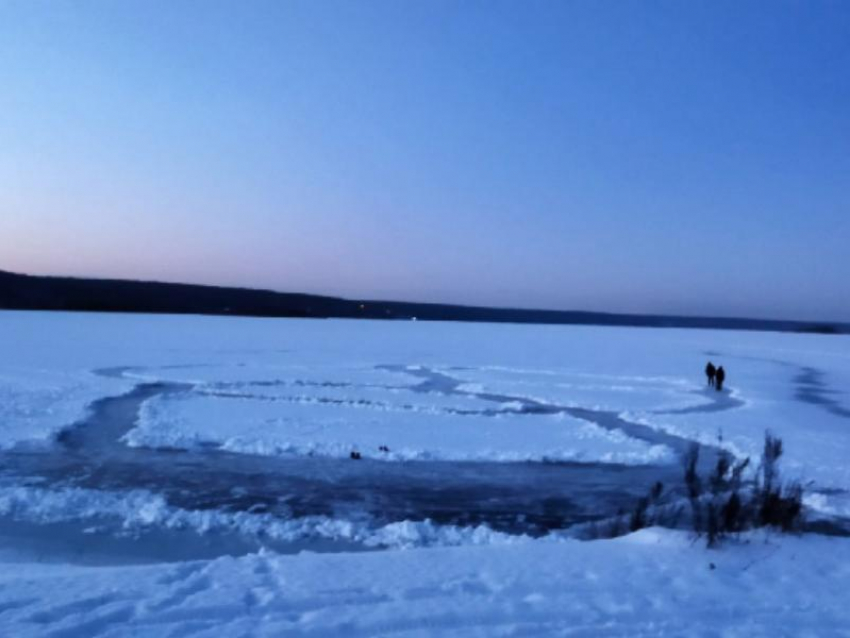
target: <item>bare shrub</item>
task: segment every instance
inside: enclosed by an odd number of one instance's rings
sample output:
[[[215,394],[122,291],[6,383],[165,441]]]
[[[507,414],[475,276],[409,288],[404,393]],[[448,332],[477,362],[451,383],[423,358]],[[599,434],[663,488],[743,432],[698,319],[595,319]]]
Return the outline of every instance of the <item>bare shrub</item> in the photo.
[[[784,451],[782,440],[767,431],[765,435],[762,459],[753,484],[744,490],[743,473],[749,465],[749,457],[735,464],[729,452],[720,452],[714,469],[709,477],[710,495],[704,495],[699,492],[700,480],[696,472],[697,453],[690,449],[684,457],[684,478],[693,512],[692,528],[698,534],[706,534],[708,547],[714,546],[727,535],[761,527],[776,527],[786,532],[797,528],[801,518],[803,489],[799,484],[783,485],[780,478],[778,462]]]
[[[629,531],[636,531],[655,524],[655,519],[650,512],[650,507],[658,506],[663,492],[663,484],[659,480],[651,488],[648,495],[639,499],[635,507],[630,516],[629,523]]]
[[[698,443],[693,443],[683,456],[684,478],[691,510],[693,528],[697,533],[701,533],[703,529],[703,514],[700,499],[702,495],[702,482],[697,471],[697,464],[699,459],[700,449]]]
[[[638,499],[634,508],[628,515],[621,510],[616,516],[601,524],[593,524],[588,530],[589,538],[611,538],[655,525],[677,528],[685,509],[691,510],[690,526],[698,536],[705,535],[708,547],[716,547],[726,536],[761,527],[774,527],[786,532],[797,529],[802,519],[803,487],[796,483],[783,485],[779,473],[778,462],[784,451],[782,440],[766,431],[762,460],[752,481],[745,483],[743,474],[750,464],[749,458],[738,461],[727,451],[720,451],[713,469],[705,481],[701,478],[698,470],[700,446],[694,442],[682,457],[684,487],[689,507],[668,497],[661,482],[655,483],[646,495]]]

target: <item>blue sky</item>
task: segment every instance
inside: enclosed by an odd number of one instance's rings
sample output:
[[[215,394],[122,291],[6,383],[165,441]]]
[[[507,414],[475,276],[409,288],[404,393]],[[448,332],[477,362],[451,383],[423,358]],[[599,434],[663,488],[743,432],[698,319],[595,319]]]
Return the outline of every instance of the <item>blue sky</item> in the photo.
[[[251,286],[358,297],[568,309],[850,320],[850,2],[392,1],[388,2],[0,1],[0,269],[40,273],[110,276]]]

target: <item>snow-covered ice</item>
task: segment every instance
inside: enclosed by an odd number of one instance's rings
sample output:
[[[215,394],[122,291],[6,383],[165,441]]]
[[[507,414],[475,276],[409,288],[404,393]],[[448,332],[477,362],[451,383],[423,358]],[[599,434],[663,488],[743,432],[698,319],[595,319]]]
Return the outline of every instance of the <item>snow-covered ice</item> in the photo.
[[[214,442],[226,450],[259,454],[293,454],[320,455],[347,458],[353,449],[365,456],[388,460],[410,460],[423,459],[519,461],[528,460],[593,461],[639,463],[662,460],[669,452],[660,446],[654,446],[561,414],[532,418],[512,412],[509,405],[503,413],[490,416],[441,410],[439,405],[429,408],[398,402],[340,404],[297,396],[273,398],[182,395],[148,401],[143,408],[139,425],[125,437],[130,446],[187,447]],[[381,445],[390,448],[388,453],[380,452]]]
[[[783,476],[804,482],[809,517],[850,517],[850,338],[838,336],[711,331],[407,322],[334,321],[0,312],[0,538],[0,634],[5,635],[191,635],[841,635],[850,622],[843,594],[850,579],[850,540],[809,534],[800,537],[750,533],[709,551],[684,531],[649,529],[616,540],[578,541],[556,528],[562,508],[586,514],[588,503],[560,498],[559,476],[589,477],[581,488],[606,494],[613,508],[617,489],[638,489],[657,472],[677,473],[677,442],[695,440],[755,458],[767,428],[784,439]],[[137,411],[108,431],[121,437],[85,450],[105,421],[98,400],[123,396],[141,386]],[[203,551],[139,552],[138,560],[108,554],[113,536],[132,552],[134,537],[191,547],[192,539],[222,539]],[[526,503],[528,516],[554,528],[537,539],[512,530],[497,513]],[[727,393],[706,389],[702,369],[708,358],[727,368]],[[482,508],[467,524],[430,517],[446,504]],[[54,530],[88,539],[76,553],[57,549]],[[82,427],[94,430],[62,444],[61,437]],[[109,403],[117,415],[137,404]],[[339,492],[326,508],[308,506]],[[333,553],[283,553],[306,548]],[[355,450],[364,456],[360,464],[347,458]]]

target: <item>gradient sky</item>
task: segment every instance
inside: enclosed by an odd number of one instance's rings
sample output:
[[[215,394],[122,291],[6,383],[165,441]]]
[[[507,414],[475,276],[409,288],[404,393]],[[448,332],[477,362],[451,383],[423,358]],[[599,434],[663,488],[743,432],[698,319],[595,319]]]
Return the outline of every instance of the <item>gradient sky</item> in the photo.
[[[37,273],[109,276],[250,286],[357,297],[568,309],[839,320],[850,318],[850,2],[517,1],[161,1],[0,1],[0,269]]]

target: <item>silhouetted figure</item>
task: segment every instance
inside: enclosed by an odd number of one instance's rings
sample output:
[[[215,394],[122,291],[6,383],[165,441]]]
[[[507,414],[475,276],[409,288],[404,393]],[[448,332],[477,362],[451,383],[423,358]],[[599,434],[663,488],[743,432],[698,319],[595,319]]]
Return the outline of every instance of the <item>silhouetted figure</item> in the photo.
[[[350,458],[353,460],[361,460],[361,453],[360,453],[356,451],[352,451],[350,454]]]
[[[709,361],[705,369],[705,373],[707,377],[709,386],[715,386],[715,379],[717,370],[713,363]]]
[[[379,446],[379,451],[386,453],[389,453],[390,450],[389,450],[388,446],[384,445],[380,445],[382,446]]]
[[[715,374],[716,382],[716,390],[721,391],[726,376],[724,368],[721,365],[716,371],[716,376]]]

